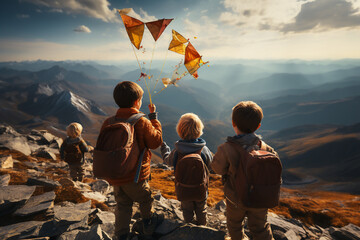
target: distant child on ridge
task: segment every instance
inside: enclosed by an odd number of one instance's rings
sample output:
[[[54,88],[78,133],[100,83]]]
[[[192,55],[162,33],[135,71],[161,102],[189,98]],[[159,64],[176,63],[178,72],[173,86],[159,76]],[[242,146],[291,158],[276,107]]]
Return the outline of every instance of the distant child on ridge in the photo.
[[[161,146],[161,152],[164,162],[169,165],[174,166],[175,174],[175,183],[176,193],[179,201],[181,201],[181,206],[185,222],[190,223],[195,223],[199,225],[206,225],[207,205],[209,173],[208,169],[212,159],[212,154],[208,148],[207,148],[205,140],[199,137],[203,134],[204,125],[198,116],[192,113],[187,113],[181,116],[176,127],[176,131],[181,139],[175,143],[175,149],[172,150],[164,141]],[[201,185],[188,188],[185,187],[190,184],[196,184]],[[194,218],[194,212],[196,215],[196,222]]]
[[[63,141],[63,143],[60,148],[60,155],[62,160],[68,163],[70,170],[70,177],[75,181],[83,181],[84,171],[83,165],[84,153],[87,152],[92,151],[93,147],[86,144],[81,135],[83,128],[81,124],[74,122],[69,124],[66,129],[68,137]]]
[[[151,235],[162,216],[157,215],[152,208],[153,199],[151,190],[148,182],[150,175],[151,150],[159,147],[162,142],[162,131],[161,124],[157,118],[156,105],[148,105],[150,113],[148,115],[149,119],[145,118],[143,113],[139,111],[142,105],[142,100],[144,91],[138,84],[128,81],[124,81],[117,84],[113,92],[113,97],[119,108],[115,116],[107,118],[102,126],[100,133],[110,129],[109,137],[116,139],[116,136],[111,136],[112,127],[119,121],[131,121],[134,130],[133,135],[134,141],[133,146],[129,155],[131,159],[135,158],[137,167],[133,170],[124,173],[123,175],[108,179],[109,183],[114,186],[114,194],[116,202],[115,215],[115,234],[118,240],[124,240],[129,238],[130,225],[132,214],[133,202],[138,202],[143,222],[143,230],[145,235]],[[131,156],[135,151],[135,147],[137,150],[136,156]],[[109,143],[113,140],[109,139]]]
[[[244,163],[246,156],[247,152],[254,150],[256,151],[251,153],[262,153],[275,159],[275,168],[279,170],[280,174],[279,180],[281,183],[281,163],[277,162],[278,156],[276,152],[269,146],[262,141],[260,137],[254,133],[261,125],[261,121],[263,117],[262,109],[255,103],[251,101],[243,101],[233,107],[232,116],[232,125],[236,134],[234,137],[228,137],[226,142],[219,146],[213,160],[211,166],[214,172],[223,176],[225,181],[224,188],[224,192],[226,199],[226,209],[227,227],[232,240],[237,240],[248,239],[244,232],[244,219],[247,215],[249,230],[254,240],[274,240],[270,226],[267,220],[268,208],[264,207],[247,207],[243,202],[243,197],[238,189],[241,184],[237,179],[241,178],[243,183],[248,176],[243,168],[250,164],[251,161]],[[248,204],[256,204],[257,201],[264,201],[261,199],[252,199]],[[252,190],[253,184],[248,189],[246,186],[245,194]],[[257,174],[257,179],[264,177]],[[280,182],[277,186],[280,192]]]

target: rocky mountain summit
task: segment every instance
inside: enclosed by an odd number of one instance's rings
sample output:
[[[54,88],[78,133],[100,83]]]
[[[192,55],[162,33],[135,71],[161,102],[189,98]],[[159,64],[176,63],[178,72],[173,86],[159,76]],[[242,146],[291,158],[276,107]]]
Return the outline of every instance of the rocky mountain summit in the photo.
[[[61,240],[80,239],[113,239],[115,218],[114,213],[115,201],[112,188],[106,181],[93,178],[92,171],[91,156],[86,156],[85,162],[86,170],[86,175],[83,182],[74,182],[68,177],[68,168],[67,164],[59,160],[59,148],[63,140],[43,130],[32,130],[27,133],[19,133],[10,126],[0,125],[0,239],[57,239]],[[164,220],[159,224],[150,238],[142,235],[142,224],[137,204],[133,208],[132,230],[133,234],[132,240],[143,239],[153,239],[170,240],[174,239],[197,240],[223,239],[227,237],[225,210],[226,206],[223,200],[208,208],[208,226],[204,227],[188,224],[184,224],[179,201],[163,197],[167,195],[159,189],[154,188],[154,184],[150,183],[154,191],[154,209],[156,213],[164,215]],[[308,239],[335,240],[360,239],[360,227],[350,223],[342,227],[324,227],[306,224],[296,218],[289,218],[270,212],[268,218],[274,234],[274,238],[283,240]],[[162,164],[152,164],[153,170],[168,173],[171,169]],[[245,223],[246,232],[251,239],[250,234]],[[155,173],[152,182],[158,177]]]

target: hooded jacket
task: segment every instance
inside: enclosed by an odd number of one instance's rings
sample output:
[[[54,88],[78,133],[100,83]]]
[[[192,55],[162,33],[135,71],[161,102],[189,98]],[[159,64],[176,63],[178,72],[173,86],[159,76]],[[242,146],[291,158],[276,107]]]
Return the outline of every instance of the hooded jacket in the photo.
[[[161,146],[161,154],[164,161],[167,165],[174,166],[178,159],[176,159],[178,155],[177,152],[180,152],[184,154],[187,154],[196,152],[202,149],[201,152],[202,158],[205,164],[209,169],[210,171],[210,164],[212,161],[213,157],[211,152],[206,145],[206,143],[204,139],[199,138],[197,139],[188,141],[186,140],[180,140],[176,142],[175,143],[175,149],[171,150],[169,146],[164,142]]]
[[[224,143],[219,146],[211,164],[211,167],[215,173],[219,174],[223,176],[225,180],[224,189],[224,193],[227,199],[234,203],[237,203],[235,188],[234,184],[235,182],[235,176],[241,160],[240,154],[238,152],[229,142],[234,142],[243,146],[245,150],[249,151],[254,150],[259,150],[259,149],[271,152],[277,154],[274,149],[269,146],[263,141],[262,141],[260,136],[253,133],[250,134],[245,134],[227,138],[227,142]]]

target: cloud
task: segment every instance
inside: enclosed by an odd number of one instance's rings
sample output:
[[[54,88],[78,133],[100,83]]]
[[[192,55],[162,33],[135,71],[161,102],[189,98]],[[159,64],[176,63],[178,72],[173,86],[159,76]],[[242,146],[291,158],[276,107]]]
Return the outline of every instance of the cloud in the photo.
[[[266,29],[272,28],[271,29],[275,28],[281,24],[289,22],[297,15],[300,10],[301,4],[310,0],[299,1],[295,0],[278,0],[274,1],[262,0],[244,0],[240,1],[236,0],[225,0],[222,2],[226,10],[226,11],[221,13],[219,18],[221,22],[228,25],[237,26],[241,26],[242,29],[263,29],[266,25]]]
[[[73,30],[76,32],[91,33],[91,31],[87,26],[83,25],[79,26]]]
[[[83,44],[79,45],[71,44],[63,44],[41,40],[41,39],[30,41],[26,41],[14,39],[0,39],[0,61],[12,61],[35,60],[41,59],[48,60],[60,60],[58,61],[67,60],[121,60],[132,59],[134,56],[128,42],[120,42],[118,41],[106,44],[97,44],[91,45]]]
[[[144,22],[154,21],[158,19],[154,16],[147,15],[149,14],[141,8],[140,9],[140,14],[136,13],[133,9],[134,8],[123,8],[125,9],[121,9],[122,13],[137,19]]]
[[[321,31],[327,31],[333,29],[352,27],[356,27],[360,26],[360,0],[278,0],[274,1],[262,0],[224,0],[222,3],[227,11],[221,13],[219,19],[223,24],[240,27],[243,31],[260,30],[271,30],[285,33],[292,32]]]
[[[80,14],[95,18],[100,19],[105,22],[120,22],[116,8],[110,9],[110,3],[106,0],[98,0],[94,1],[84,0],[65,0],[61,1],[47,0],[24,0],[36,5],[50,8],[54,11],[61,11],[65,12],[69,14]]]
[[[50,12],[61,13],[63,13],[63,10],[62,9],[58,9],[54,8],[55,9],[51,9]]]
[[[315,1],[306,3],[302,5],[301,10],[292,23],[286,24],[281,28],[281,31],[286,33],[289,32],[302,32],[314,30],[317,31],[324,31],[333,29],[346,28],[351,28],[360,27],[360,10],[351,2],[343,0],[317,0]]]
[[[16,14],[17,18],[24,19],[31,17],[27,14],[17,14],[17,16]]]

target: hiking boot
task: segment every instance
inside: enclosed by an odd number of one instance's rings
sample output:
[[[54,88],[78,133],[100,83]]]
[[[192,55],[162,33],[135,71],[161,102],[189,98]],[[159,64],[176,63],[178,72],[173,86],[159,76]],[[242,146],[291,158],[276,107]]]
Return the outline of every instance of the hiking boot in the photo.
[[[164,216],[162,215],[156,214],[158,213],[153,213],[150,219],[143,219],[143,231],[144,235],[151,236],[155,230],[157,226],[161,224],[164,219]]]

